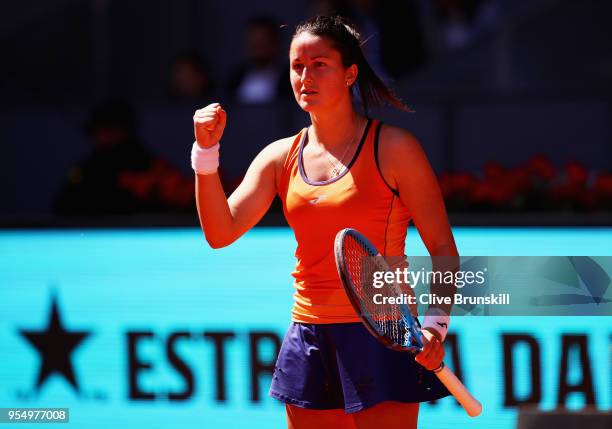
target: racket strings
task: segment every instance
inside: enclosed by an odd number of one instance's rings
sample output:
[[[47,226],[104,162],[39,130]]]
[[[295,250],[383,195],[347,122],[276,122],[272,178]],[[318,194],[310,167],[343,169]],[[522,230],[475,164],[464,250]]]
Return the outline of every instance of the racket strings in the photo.
[[[347,236],[344,241],[344,246],[343,250],[347,272],[350,278],[356,296],[359,301],[362,314],[379,334],[395,344],[406,344],[408,330],[403,316],[398,305],[384,302],[384,298],[397,297],[394,288],[385,285],[379,289],[374,286],[374,272],[388,272],[389,268],[382,256],[373,254],[367,252],[366,246],[352,236]],[[377,295],[377,300],[373,299]]]

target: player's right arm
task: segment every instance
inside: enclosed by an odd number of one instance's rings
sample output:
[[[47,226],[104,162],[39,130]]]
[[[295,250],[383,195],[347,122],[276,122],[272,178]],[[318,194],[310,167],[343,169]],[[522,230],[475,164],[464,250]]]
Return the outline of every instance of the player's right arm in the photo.
[[[250,165],[242,182],[229,198],[226,197],[217,173],[209,174],[196,174],[196,202],[200,223],[207,241],[214,248],[224,247],[232,243],[257,223],[269,208],[277,191],[277,178],[288,149],[288,138],[270,144],[260,152]],[[196,141],[200,147],[207,148],[215,145],[221,138],[226,122],[226,113],[217,102],[197,111],[194,116],[194,129]]]

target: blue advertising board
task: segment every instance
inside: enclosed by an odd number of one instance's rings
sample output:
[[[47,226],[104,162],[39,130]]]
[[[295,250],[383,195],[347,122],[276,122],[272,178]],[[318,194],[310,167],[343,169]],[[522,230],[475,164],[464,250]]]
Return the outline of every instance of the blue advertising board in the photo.
[[[198,229],[189,229],[11,230],[0,231],[0,407],[47,407],[70,408],[70,425],[80,428],[128,427],[133,428],[197,427],[278,428],[285,427],[284,407],[267,395],[275,355],[290,320],[295,241],[290,230],[282,228],[257,228],[226,249],[210,250]],[[421,406],[420,427],[515,428],[518,406],[528,402],[545,411],[561,407],[577,411],[589,406],[605,411],[611,408],[612,315],[568,317],[475,316],[454,318],[447,346],[446,360],[485,407],[482,416],[471,420],[451,397]],[[610,255],[612,229],[492,229],[456,228],[454,232],[461,255]],[[426,251],[410,231],[407,254],[426,255]]]

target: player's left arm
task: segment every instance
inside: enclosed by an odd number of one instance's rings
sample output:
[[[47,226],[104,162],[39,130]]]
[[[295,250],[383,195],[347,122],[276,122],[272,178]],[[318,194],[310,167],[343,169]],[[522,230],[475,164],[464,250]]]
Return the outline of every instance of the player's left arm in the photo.
[[[385,125],[381,130],[379,146],[379,159],[382,173],[389,185],[399,192],[399,197],[407,209],[429,253],[433,259],[433,270],[446,271],[458,267],[458,253],[437,179],[426,155],[417,139],[410,133],[400,128]],[[443,348],[440,343],[440,333],[434,329],[426,328],[424,334],[427,340],[423,351],[416,359],[427,368],[438,366],[443,357]],[[430,291],[438,296],[451,296],[451,305],[436,305],[449,316],[452,305],[452,297],[455,291],[454,286],[433,284]]]
[[[456,256],[458,253],[449,223],[443,199],[436,176],[420,144],[412,134],[400,128],[384,125],[381,131],[379,147],[379,158],[383,175],[390,185],[399,192],[400,199],[409,211],[413,221],[430,255]]]

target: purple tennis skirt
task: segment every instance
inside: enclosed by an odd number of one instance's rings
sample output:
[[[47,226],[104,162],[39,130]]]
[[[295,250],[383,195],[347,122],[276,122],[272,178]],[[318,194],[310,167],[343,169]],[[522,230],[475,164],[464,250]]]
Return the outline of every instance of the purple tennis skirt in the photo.
[[[354,413],[385,401],[394,401],[411,403],[435,400],[450,394],[433,372],[427,370],[415,361],[413,354],[389,350],[376,340],[361,323],[323,324],[309,324],[292,322],[285,337],[277,360],[270,391],[271,396],[285,403],[311,409],[343,409],[348,413]]]

